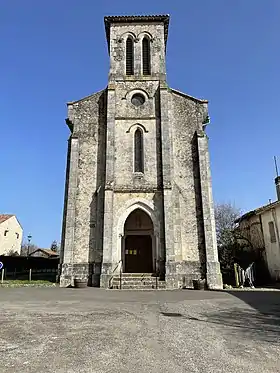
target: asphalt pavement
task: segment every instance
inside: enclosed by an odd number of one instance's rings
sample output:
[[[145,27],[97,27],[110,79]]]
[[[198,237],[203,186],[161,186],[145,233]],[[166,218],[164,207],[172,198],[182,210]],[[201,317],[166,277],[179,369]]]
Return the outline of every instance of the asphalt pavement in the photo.
[[[183,290],[179,291],[126,291],[94,289],[26,288],[0,288],[0,373],[39,373],[69,373],[146,372],[179,373],[194,372],[213,373],[226,372],[251,373],[249,372],[274,373],[280,372],[280,292],[248,291],[238,291],[224,292]]]

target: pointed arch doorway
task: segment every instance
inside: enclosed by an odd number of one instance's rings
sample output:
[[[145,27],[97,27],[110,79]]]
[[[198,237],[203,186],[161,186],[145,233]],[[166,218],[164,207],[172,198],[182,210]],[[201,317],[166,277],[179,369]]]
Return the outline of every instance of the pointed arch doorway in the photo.
[[[141,209],[137,208],[127,217],[124,228],[123,264],[124,268],[123,269],[125,273],[152,273],[154,270],[154,263],[155,242],[153,222],[147,213]]]

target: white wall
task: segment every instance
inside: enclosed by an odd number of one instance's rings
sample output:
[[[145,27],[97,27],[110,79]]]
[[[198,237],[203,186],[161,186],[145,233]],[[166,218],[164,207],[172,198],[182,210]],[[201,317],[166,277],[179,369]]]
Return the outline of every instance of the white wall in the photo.
[[[7,255],[11,250],[19,253],[20,255],[22,239],[23,232],[22,228],[14,215],[12,217],[8,219],[0,224],[0,255],[4,255],[3,254]],[[6,236],[5,234],[6,231]]]
[[[272,278],[275,280],[280,280],[280,239],[279,235],[280,223],[280,206],[276,206],[275,208],[269,210],[262,213],[261,216],[262,221],[264,238],[266,254],[268,269]],[[269,227],[269,221],[274,223],[275,234],[276,238],[276,242],[271,242]]]

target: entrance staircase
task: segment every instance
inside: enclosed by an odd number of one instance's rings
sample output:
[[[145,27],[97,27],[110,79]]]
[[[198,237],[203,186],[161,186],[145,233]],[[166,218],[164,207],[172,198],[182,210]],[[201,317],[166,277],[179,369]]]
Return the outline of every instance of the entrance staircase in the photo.
[[[113,276],[110,286],[111,289],[142,290],[160,290],[165,289],[165,281],[159,280],[159,278],[154,275],[150,273],[124,273],[117,275]]]

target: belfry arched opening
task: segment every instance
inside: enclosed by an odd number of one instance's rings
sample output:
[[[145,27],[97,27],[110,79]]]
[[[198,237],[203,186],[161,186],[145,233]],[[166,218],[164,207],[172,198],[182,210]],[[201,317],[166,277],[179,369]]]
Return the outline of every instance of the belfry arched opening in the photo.
[[[123,269],[125,273],[152,273],[154,270],[154,265],[155,247],[154,228],[153,223],[149,215],[143,210],[139,208],[130,213],[130,214],[126,220],[124,228],[123,247],[122,253]]]

